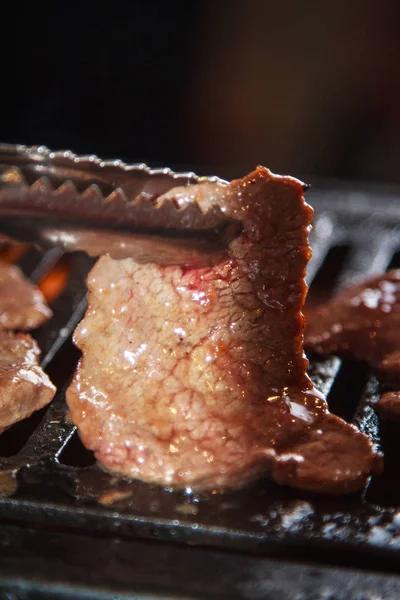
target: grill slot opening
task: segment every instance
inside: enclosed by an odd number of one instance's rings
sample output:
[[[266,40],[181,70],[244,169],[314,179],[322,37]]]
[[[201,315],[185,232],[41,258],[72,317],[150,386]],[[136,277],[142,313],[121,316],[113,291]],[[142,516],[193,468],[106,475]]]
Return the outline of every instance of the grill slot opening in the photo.
[[[14,456],[20,452],[24,447],[32,434],[38,426],[42,419],[46,411],[47,407],[45,407],[40,410],[35,412],[29,417],[13,425],[0,435],[0,457],[9,458]]]
[[[43,255],[39,250],[33,247],[29,247],[21,256],[17,261],[14,261],[21,270],[27,277],[31,277],[32,274],[35,269],[40,263],[42,261]]]
[[[328,299],[336,287],[345,265],[349,258],[352,248],[350,244],[341,244],[332,246],[327,253],[313,280],[310,288],[308,300],[312,302],[322,301]]]
[[[91,466],[96,463],[94,453],[85,448],[81,441],[77,431],[75,431],[64,447],[61,452],[57,457],[58,462],[64,465],[79,468],[83,468]]]
[[[389,506],[400,507],[400,459],[400,423],[393,422],[388,420],[382,419],[380,423],[381,443],[384,456],[384,468],[383,472],[380,476],[373,478],[366,494],[366,500],[370,502],[378,504],[381,506]]]
[[[85,257],[81,258],[78,253],[61,258],[54,267],[55,277],[55,282],[51,282],[51,274],[53,271],[46,275],[45,279],[50,278],[47,290],[50,295],[55,293],[54,287],[66,285],[63,289],[59,290],[59,295],[49,303],[53,312],[53,317],[41,327],[34,332],[34,336],[37,341],[42,352],[42,358],[45,358],[47,354],[57,340],[61,339],[64,341],[71,335],[76,324],[68,326],[68,332],[66,329],[71,318],[80,307],[86,296],[86,290],[85,281],[87,273],[93,261]]]
[[[63,255],[54,263],[49,271],[43,274],[38,281],[38,285],[46,299],[50,304],[57,298],[58,298],[66,286],[71,276],[74,265],[74,258],[70,255]],[[36,270],[39,271],[40,264]],[[39,274],[37,271],[36,276]]]
[[[393,254],[391,259],[388,265],[386,270],[396,269],[400,268],[400,249]]]
[[[71,335],[64,342],[60,349],[44,369],[55,386],[59,389],[70,379],[75,371],[78,361],[81,355],[81,353],[72,342]]]
[[[342,363],[337,375],[329,392],[327,399],[330,411],[351,423],[364,391],[366,387],[369,375],[369,367],[364,363],[360,361],[345,359]]]

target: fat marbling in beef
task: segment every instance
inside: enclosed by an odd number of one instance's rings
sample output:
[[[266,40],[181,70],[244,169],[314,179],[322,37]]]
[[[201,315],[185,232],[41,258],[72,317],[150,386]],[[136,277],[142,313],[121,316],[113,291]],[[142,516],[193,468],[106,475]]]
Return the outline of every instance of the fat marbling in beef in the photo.
[[[22,333],[15,334],[7,331],[0,331],[0,432],[17,422],[29,416],[35,411],[40,409],[51,401],[55,393],[55,387],[40,367],[38,363],[40,352],[37,344],[30,335]]]
[[[172,190],[165,195],[178,201],[189,197],[204,209],[216,202],[227,214],[242,221],[243,233],[231,243],[225,259],[211,268],[186,268],[137,264],[131,259],[116,261],[106,256],[99,259],[88,279],[88,311],[75,333],[75,342],[84,354],[67,394],[67,402],[84,444],[94,451],[99,462],[111,472],[168,486],[189,486],[193,488],[237,487],[267,471],[278,483],[329,493],[349,493],[363,486],[370,474],[380,470],[380,460],[366,436],[327,411],[326,401],[314,389],[306,373],[308,364],[303,352],[303,317],[301,312],[306,292],[304,277],[310,254],[308,235],[313,211],[303,199],[303,185],[293,178],[276,176],[263,167],[231,184],[206,182]]]

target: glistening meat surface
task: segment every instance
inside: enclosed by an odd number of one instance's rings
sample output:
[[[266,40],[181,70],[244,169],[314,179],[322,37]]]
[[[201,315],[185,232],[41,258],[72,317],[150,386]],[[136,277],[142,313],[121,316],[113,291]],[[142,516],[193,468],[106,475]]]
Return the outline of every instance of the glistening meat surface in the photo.
[[[348,354],[367,361],[373,366],[378,368],[381,374],[385,379],[396,383],[400,383],[400,270],[396,269],[375,277],[369,278],[340,292],[330,301],[315,309],[311,309],[307,315],[305,337],[306,346],[322,354],[341,353]]]
[[[0,329],[6,329],[29,330],[39,327],[51,317],[52,313],[39,289],[30,282],[16,266],[0,261]]]
[[[170,486],[189,486],[198,488],[237,487],[268,470],[277,482],[311,490],[342,494],[361,488],[370,474],[379,470],[380,462],[367,438],[353,427],[327,412],[325,400],[314,390],[306,374],[307,365],[302,346],[303,318],[301,312],[306,291],[304,276],[309,257],[308,232],[313,210],[304,202],[302,184],[293,178],[275,176],[261,167],[247,177],[227,184],[207,182],[169,191],[167,196],[178,201],[190,197],[203,208],[215,203],[243,223],[243,234],[232,242],[225,260],[212,268],[186,269],[137,264],[130,259],[115,261],[105,256],[98,261],[88,279],[88,311],[75,333],[75,341],[84,354],[66,397],[82,440],[106,469],[126,476]]]
[[[35,341],[27,334],[15,334],[0,330],[0,432],[17,422],[29,416],[35,411],[40,409],[51,401],[55,393],[55,387],[40,367],[38,363],[40,351]]]
[[[377,411],[379,415],[389,419],[389,420],[400,421],[400,391],[390,391],[385,393],[384,393],[375,406],[375,410]]]

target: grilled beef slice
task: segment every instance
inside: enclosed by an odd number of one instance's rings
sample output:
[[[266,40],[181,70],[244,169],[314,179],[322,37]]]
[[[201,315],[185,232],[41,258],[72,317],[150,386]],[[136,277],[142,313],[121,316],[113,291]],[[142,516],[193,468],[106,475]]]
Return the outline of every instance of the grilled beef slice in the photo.
[[[322,354],[347,354],[366,361],[373,366],[378,368],[384,379],[395,383],[400,382],[400,270],[393,270],[378,276],[367,279],[338,293],[333,299],[307,313],[305,336],[305,346]]]
[[[17,422],[29,416],[35,411],[40,409],[51,401],[55,393],[55,388],[47,376],[38,365],[38,359],[40,355],[40,351],[36,343],[30,335],[21,333],[15,334],[5,331],[0,331],[0,432]]]
[[[384,393],[379,400],[375,405],[375,409],[377,413],[381,416],[390,420],[396,421],[400,421],[400,391],[389,391]]]
[[[380,470],[380,457],[376,455],[368,439],[351,425],[328,413],[325,400],[314,390],[306,372],[308,363],[303,353],[303,317],[301,312],[306,292],[304,274],[310,255],[308,235],[313,210],[304,202],[302,184],[293,178],[276,176],[261,167],[246,177],[228,184],[207,182],[171,190],[165,195],[178,201],[189,197],[203,209],[216,202],[231,216],[243,221],[243,233],[231,243],[225,260],[210,268],[191,268],[137,264],[131,259],[116,261],[104,256],[96,264],[88,278],[88,311],[75,333],[75,342],[84,354],[66,398],[84,444],[94,451],[99,462],[111,472],[168,486],[190,486],[198,489],[236,487],[268,471],[277,482],[304,489],[333,493],[349,493],[362,487],[370,474]]]
[[[39,327],[51,317],[52,313],[39,289],[30,282],[16,266],[0,261],[0,329],[14,330],[14,329],[27,331]]]

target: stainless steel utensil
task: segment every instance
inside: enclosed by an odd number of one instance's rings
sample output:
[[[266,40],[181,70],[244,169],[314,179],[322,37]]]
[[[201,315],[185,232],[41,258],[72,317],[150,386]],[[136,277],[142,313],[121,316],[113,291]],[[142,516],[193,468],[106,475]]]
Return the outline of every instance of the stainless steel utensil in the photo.
[[[28,147],[0,144],[0,233],[19,241],[34,243],[42,247],[61,246],[65,251],[84,250],[93,257],[107,253],[116,259],[131,257],[140,262],[157,262],[161,264],[178,264],[194,266],[211,264],[223,256],[230,242],[239,234],[241,227],[239,222],[226,216],[219,206],[215,205],[204,213],[191,198],[178,202],[160,197],[173,188],[208,182],[228,183],[217,178],[198,177],[193,173],[174,173],[169,169],[149,169],[145,164],[127,165],[120,160],[104,161],[94,156],[78,156],[69,151],[54,152],[43,146]]]

